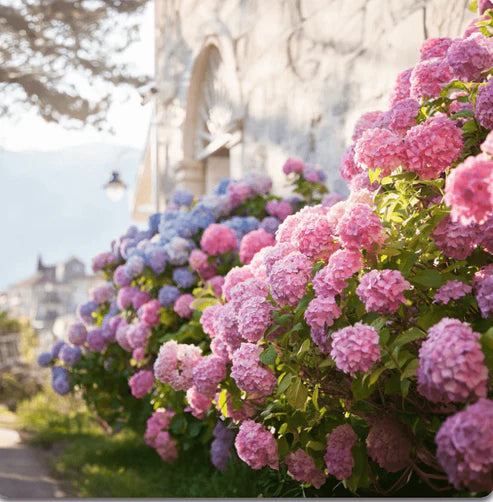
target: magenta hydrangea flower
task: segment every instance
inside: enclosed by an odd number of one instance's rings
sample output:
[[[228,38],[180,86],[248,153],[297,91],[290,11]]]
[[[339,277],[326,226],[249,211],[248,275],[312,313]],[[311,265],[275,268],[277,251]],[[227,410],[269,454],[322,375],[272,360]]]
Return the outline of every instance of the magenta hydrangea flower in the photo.
[[[491,0],[478,0],[478,14],[482,15],[485,11],[489,9],[493,9],[493,1]]]
[[[68,339],[73,345],[78,346],[83,345],[86,340],[87,333],[87,329],[83,323],[78,322],[73,324],[69,327]]]
[[[245,300],[242,304],[238,312],[238,330],[240,335],[246,340],[250,342],[258,342],[264,335],[267,329],[273,325],[273,321],[272,317],[273,307],[266,299],[259,296],[253,296],[250,298]]]
[[[337,233],[347,249],[362,249],[371,250],[375,244],[380,247],[385,240],[386,236],[381,222],[376,213],[366,204],[358,203],[348,205],[337,227]]]
[[[457,78],[466,81],[475,81],[480,79],[483,72],[491,68],[493,61],[493,56],[485,45],[478,37],[485,38],[482,34],[478,33],[471,36],[464,40],[460,38],[453,40],[448,49],[446,57],[449,65],[452,69]]]
[[[306,287],[311,279],[312,263],[310,259],[298,251],[294,251],[276,262],[268,275],[272,295],[275,301],[282,306],[287,305],[296,306],[306,292]]]
[[[131,348],[134,349],[140,347],[144,348],[147,346],[147,342],[151,335],[151,328],[147,325],[142,322],[138,322],[138,323],[130,325],[126,332],[126,338]]]
[[[437,290],[434,299],[434,303],[439,303],[448,304],[452,299],[456,300],[464,296],[472,291],[472,287],[458,280],[449,280],[441,287]]]
[[[94,328],[88,332],[86,338],[87,343],[89,350],[97,352],[102,352],[107,345],[107,342],[103,336],[102,337],[102,332],[101,328]]]
[[[231,298],[231,290],[239,283],[246,280],[255,277],[252,270],[248,265],[243,267],[234,267],[226,274],[223,286],[223,293],[225,297],[228,302]]]
[[[182,318],[189,318],[193,315],[193,311],[190,306],[194,299],[193,295],[189,294],[182,294],[175,302],[174,307],[174,311]]]
[[[434,230],[431,235],[437,247],[447,256],[455,259],[462,260],[468,257],[476,246],[479,237],[477,225],[473,224],[463,225],[458,222],[453,222],[450,216],[445,216]]]
[[[340,244],[334,240],[333,234],[334,230],[330,225],[326,215],[312,212],[301,211],[298,223],[292,234],[291,243],[302,253],[313,260],[326,259],[338,249]]]
[[[475,116],[481,125],[482,126],[488,129],[493,129],[493,79],[489,79],[485,86],[480,86],[476,96],[476,100],[475,104],[476,108],[475,112]]]
[[[444,58],[453,40],[448,37],[442,37],[440,38],[429,38],[424,41],[420,49],[421,61],[433,58]]]
[[[251,420],[245,420],[240,426],[239,431],[235,439],[235,446],[239,457],[253,469],[258,470],[265,466],[268,466],[275,470],[279,470],[279,458],[276,440],[272,434],[259,424]]]
[[[413,69],[414,68],[410,68],[405,70],[398,75],[396,81],[394,88],[391,94],[390,100],[391,106],[393,106],[402,100],[410,97],[410,79]]]
[[[146,303],[150,301],[151,300],[151,296],[149,292],[140,290],[137,290],[133,296],[132,301],[132,305],[135,310],[137,310]]]
[[[470,405],[464,410],[449,417],[444,421],[435,437],[435,441],[437,445],[437,458],[447,474],[450,482],[458,489],[464,488],[476,492],[491,492],[493,488],[493,401],[483,398]]]
[[[306,452],[301,449],[297,449],[294,453],[289,453],[284,460],[289,472],[295,480],[304,483],[311,483],[314,487],[318,489],[325,483],[326,479],[324,472],[319,469],[317,469],[314,461]]]
[[[208,254],[212,256],[216,256],[220,254],[224,254],[234,250],[238,244],[235,232],[230,228],[224,225],[218,224],[210,224],[205,230],[200,241],[201,248]]]
[[[283,166],[283,171],[285,174],[296,173],[302,173],[304,169],[304,164],[302,160],[297,158],[288,158]]]
[[[369,370],[380,358],[379,336],[377,331],[371,326],[359,322],[352,326],[348,326],[331,334],[332,349],[330,355],[335,362],[338,369],[353,376],[359,371],[363,373]]]
[[[443,115],[439,115],[430,118],[425,122],[412,127],[407,133],[405,140],[405,144],[408,161],[408,170],[416,173],[420,179],[425,179],[429,180],[438,178],[459,156],[463,148],[462,132],[451,119]]]
[[[166,342],[161,346],[156,360],[154,364],[154,371],[155,377],[163,383],[167,383],[175,390],[188,390],[193,384],[193,370],[202,359],[200,348],[194,345],[188,344],[178,344],[174,339]]]
[[[133,375],[130,379],[129,383],[131,390],[133,396],[139,399],[143,398],[144,396],[148,394],[154,385],[154,376],[152,371],[146,370],[141,370]]]
[[[468,324],[455,319],[444,318],[429,329],[427,339],[423,342],[419,351],[419,365],[416,373],[418,385],[418,391],[429,400],[433,402],[465,402],[472,398],[485,397],[487,392],[488,378],[488,370],[484,363],[484,355],[478,340],[480,335],[472,330]]]
[[[287,200],[275,201],[273,200],[266,203],[266,210],[270,215],[275,217],[282,221],[293,212],[292,206]]]
[[[265,247],[274,245],[276,241],[273,235],[260,228],[261,229],[254,230],[246,234],[241,240],[239,254],[240,262],[244,264],[249,264],[256,253]]]
[[[208,260],[208,255],[199,249],[195,249],[191,251],[189,258],[189,264],[191,268],[195,271],[204,279],[209,279],[215,275],[217,271],[217,264],[214,262],[210,263]]]
[[[381,120],[385,112],[379,111],[371,111],[363,114],[357,121],[354,127],[352,138],[352,140],[356,142],[363,134],[366,130],[377,128],[381,126]]]
[[[219,384],[226,376],[226,365],[225,360],[212,354],[200,360],[200,362],[193,368],[193,380],[196,390],[200,393],[206,396],[213,397]]]
[[[476,292],[476,299],[483,318],[493,318],[493,266],[492,265],[482,268],[475,276],[474,285]]]
[[[451,172],[446,181],[444,202],[451,207],[451,216],[454,221],[459,221],[464,225],[473,222],[481,224],[487,221],[490,212],[493,211],[493,160],[483,153],[475,157],[471,156],[466,159]]]
[[[149,301],[142,306],[139,312],[141,321],[145,324],[151,327],[155,326],[159,323],[160,319],[160,312],[159,312],[162,307],[161,303],[156,299]]]
[[[316,273],[313,279],[313,287],[318,297],[330,297],[343,291],[348,284],[346,280],[350,278],[364,266],[362,261],[363,257],[359,250],[340,249],[330,257],[327,265]]]
[[[397,135],[404,136],[410,128],[416,125],[416,121],[420,108],[419,102],[411,98],[405,98],[396,103],[386,114],[387,118],[388,128]]]
[[[242,343],[240,347],[233,353],[232,360],[231,376],[235,381],[239,388],[250,394],[261,397],[271,395],[277,385],[277,380],[272,370],[263,366],[259,360],[259,356],[263,350],[260,346],[250,343]]]
[[[183,410],[191,412],[194,417],[200,420],[204,419],[207,412],[211,406],[212,399],[198,392],[194,385],[187,390],[186,394],[186,398],[189,404],[190,405]]]
[[[123,265],[119,265],[115,270],[113,276],[113,280],[116,285],[120,287],[129,286],[133,280],[126,274],[125,270],[125,266]]]
[[[454,79],[453,72],[445,59],[438,57],[434,57],[420,62],[413,68],[410,78],[410,97],[419,100],[425,101],[431,98],[438,97],[443,87]]]
[[[410,284],[398,270],[390,270],[386,269],[381,271],[377,270],[372,270],[361,277],[359,285],[356,290],[357,295],[365,305],[367,312],[376,312],[380,314],[388,314],[396,312],[401,304],[405,304],[406,302],[403,292],[410,289]]]
[[[349,424],[344,424],[334,428],[327,437],[327,448],[324,459],[326,465],[329,473],[340,480],[350,478],[354,465],[354,458],[351,452],[351,448],[357,443],[357,435]]]
[[[484,141],[481,145],[481,150],[486,154],[490,155],[490,157],[493,157],[493,131],[491,131],[487,136]]]
[[[402,137],[386,129],[380,129],[377,128],[365,130],[355,145],[355,161],[367,170],[373,170],[380,168],[384,176],[388,175],[398,167],[406,163],[406,157]]]
[[[366,441],[368,455],[384,469],[390,472],[396,472],[405,468],[410,463],[410,456],[413,444],[410,434],[403,424],[396,418],[385,415],[377,415],[373,420]]]
[[[324,329],[333,325],[335,320],[340,317],[342,312],[336,302],[335,297],[329,296],[327,297],[315,298],[311,300],[305,312],[304,316],[307,323],[310,327],[317,329]]]

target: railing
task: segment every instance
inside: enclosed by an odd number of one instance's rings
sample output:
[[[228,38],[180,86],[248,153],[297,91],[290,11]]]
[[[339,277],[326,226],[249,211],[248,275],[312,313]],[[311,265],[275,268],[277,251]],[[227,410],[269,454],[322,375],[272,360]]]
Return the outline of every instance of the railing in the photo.
[[[20,359],[20,334],[15,334],[1,335],[0,333],[0,370],[10,367],[16,364]]]

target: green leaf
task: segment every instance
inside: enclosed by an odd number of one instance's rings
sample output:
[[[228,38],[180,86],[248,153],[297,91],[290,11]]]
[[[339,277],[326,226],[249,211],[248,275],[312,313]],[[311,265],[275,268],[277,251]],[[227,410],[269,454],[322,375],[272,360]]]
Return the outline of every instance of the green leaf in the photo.
[[[266,349],[260,354],[259,358],[261,362],[267,365],[271,365],[275,363],[277,357],[277,353],[275,349],[272,345],[269,345],[267,349]]]
[[[432,287],[434,288],[439,287],[442,283],[442,275],[437,270],[431,269],[421,271],[413,278],[411,278],[411,281],[418,284],[428,287]]]
[[[278,385],[277,394],[279,395],[283,393],[284,393],[291,383],[294,377],[295,376],[291,374],[287,374],[283,376]]]
[[[378,379],[380,376],[386,369],[385,367],[381,367],[379,368],[378,368],[372,372],[369,381],[369,385],[372,386],[378,381]]]
[[[426,337],[426,334],[416,327],[413,327],[398,335],[395,339],[391,344],[390,347],[395,347],[404,345],[412,341],[417,339]]]
[[[354,466],[350,478],[347,479],[348,488],[354,493],[360,488],[364,488],[370,486],[370,481],[368,471],[368,458],[364,446],[357,444],[350,450],[354,459]]]
[[[378,331],[385,326],[385,325],[387,321],[387,317],[381,316],[383,317],[379,317],[372,322],[371,321],[371,326],[375,328]]]
[[[327,449],[327,445],[324,443],[317,441],[316,441],[311,440],[307,442],[306,447],[316,451],[323,451]]]
[[[302,344],[299,349],[297,353],[297,356],[300,356],[309,350],[311,345],[311,341],[308,337]]]
[[[419,360],[416,358],[410,361],[406,366],[401,375],[401,381],[405,379],[406,378],[415,376],[416,371],[419,365]]]
[[[370,385],[366,378],[365,380],[365,375],[362,376],[360,375],[351,382],[351,390],[356,401],[357,400],[361,400],[365,399],[372,394],[375,388],[375,385]]]
[[[316,410],[319,410],[318,399],[319,389],[319,385],[317,384],[312,395],[312,401],[314,406]]]
[[[180,435],[178,434],[182,434],[186,431],[187,425],[187,421],[184,416],[179,415],[175,415],[172,420],[170,426],[170,430],[175,434]]]
[[[400,374],[396,373],[389,378],[389,379],[386,384],[385,389],[385,394],[391,395],[392,394],[399,394],[401,391],[401,387]]]
[[[226,417],[228,417],[227,408],[227,390],[223,389],[219,394],[218,403],[217,402],[219,409],[220,409],[222,414]]]
[[[289,450],[289,445],[285,437],[281,437],[277,439],[278,454],[281,459],[288,454]],[[287,424],[283,424],[286,425],[287,427]]]
[[[195,310],[202,312],[206,307],[218,304],[220,302],[218,299],[214,298],[197,298],[192,301],[190,305],[190,309]]]
[[[297,377],[294,382],[292,382],[286,392],[286,397],[288,402],[293,408],[301,410],[304,409],[308,395],[308,391],[302,382],[300,378]]]

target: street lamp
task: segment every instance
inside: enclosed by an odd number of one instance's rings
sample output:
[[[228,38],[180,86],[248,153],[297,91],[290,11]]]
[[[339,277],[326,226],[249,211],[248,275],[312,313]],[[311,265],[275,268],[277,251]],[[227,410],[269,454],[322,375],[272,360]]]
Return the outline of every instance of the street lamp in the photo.
[[[117,171],[112,171],[110,176],[110,180],[102,187],[105,189],[106,193],[111,201],[116,202],[121,200],[127,187],[125,183],[121,180],[120,175]]]

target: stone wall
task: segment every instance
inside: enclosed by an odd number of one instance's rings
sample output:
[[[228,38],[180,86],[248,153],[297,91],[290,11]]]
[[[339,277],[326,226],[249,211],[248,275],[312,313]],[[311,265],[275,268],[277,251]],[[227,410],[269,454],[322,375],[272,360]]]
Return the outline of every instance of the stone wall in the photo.
[[[419,56],[419,47],[425,38],[435,36],[458,36],[473,17],[465,0],[268,0],[156,0],[156,80],[159,90],[156,112],[158,128],[158,166],[166,193],[178,184],[198,190],[204,164],[194,159],[195,109],[201,83],[198,69],[205,48],[211,44],[217,47],[224,62],[227,89],[235,96],[233,105],[240,124],[241,139],[229,146],[233,176],[250,169],[267,170],[275,179],[278,191],[283,189],[279,169],[286,157],[294,155],[324,168],[328,175],[328,187],[344,191],[344,184],[338,175],[339,160],[349,142],[354,123],[363,112],[388,108],[388,97],[398,73],[415,64]]]

